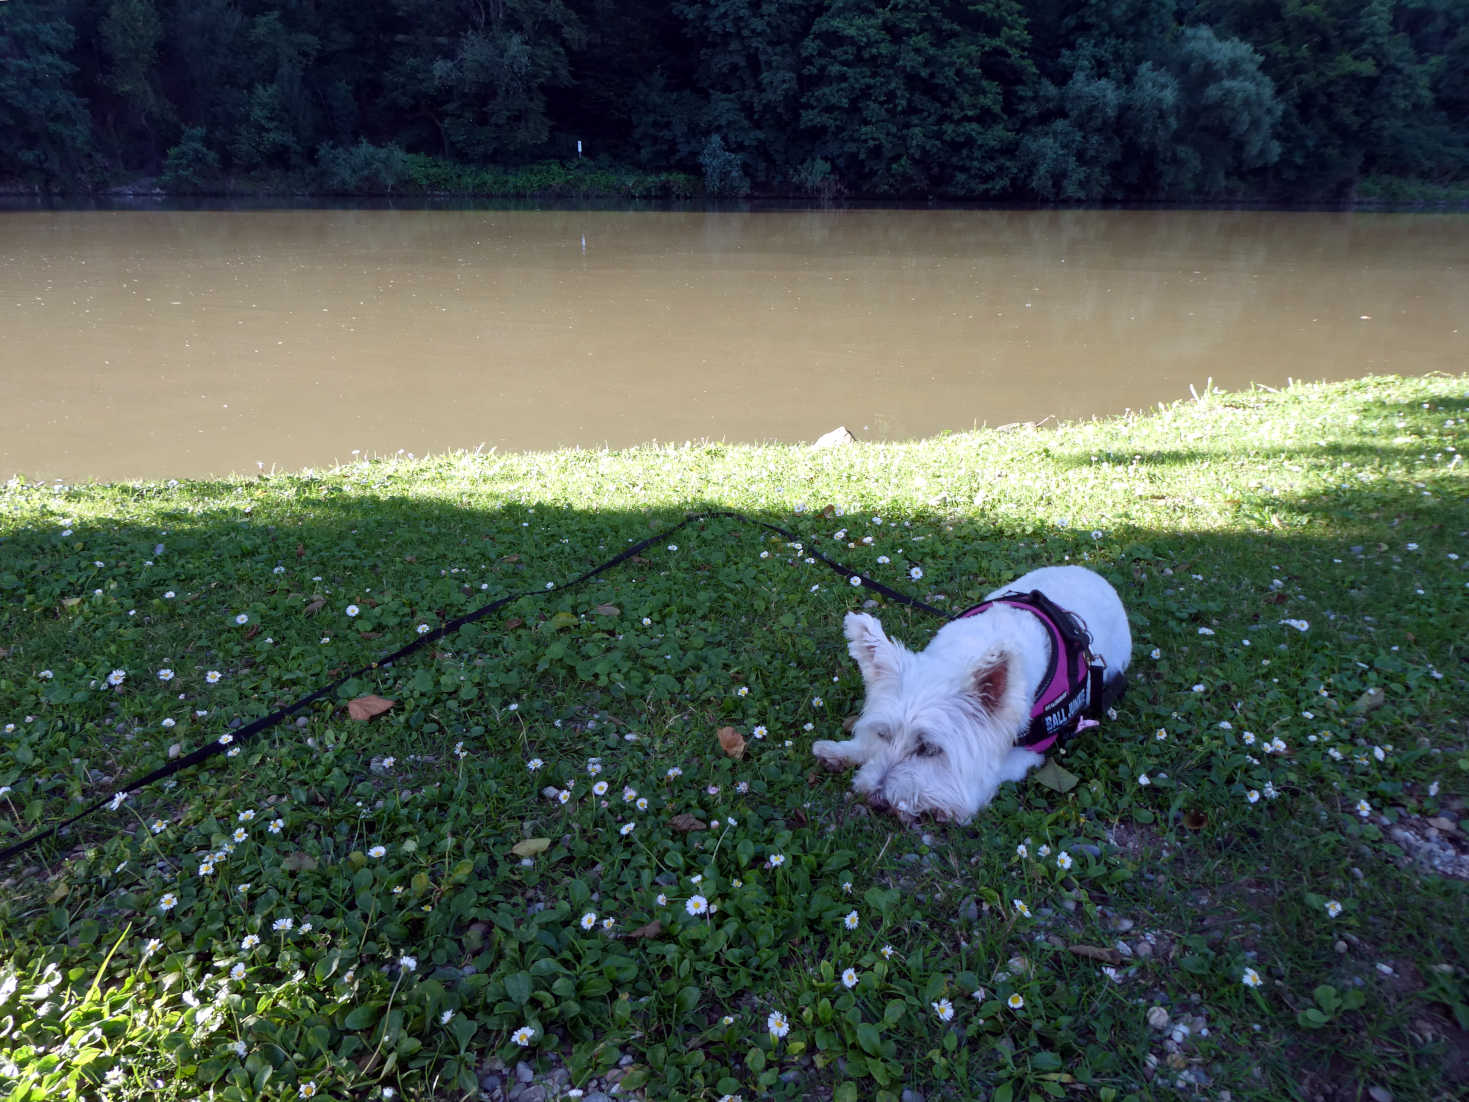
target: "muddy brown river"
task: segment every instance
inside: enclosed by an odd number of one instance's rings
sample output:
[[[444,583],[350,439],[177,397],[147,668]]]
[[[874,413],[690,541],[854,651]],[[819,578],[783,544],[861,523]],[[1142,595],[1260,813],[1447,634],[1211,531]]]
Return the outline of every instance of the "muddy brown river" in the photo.
[[[566,211],[310,211],[0,212],[0,479],[180,477],[333,464],[363,453],[619,446],[654,440],[807,441],[840,424],[864,439],[903,439],[1017,421],[1102,415],[1183,397],[1209,379],[1226,388],[1388,373],[1462,372],[1469,364],[1469,215],[1146,211],[815,211],[730,213]]]

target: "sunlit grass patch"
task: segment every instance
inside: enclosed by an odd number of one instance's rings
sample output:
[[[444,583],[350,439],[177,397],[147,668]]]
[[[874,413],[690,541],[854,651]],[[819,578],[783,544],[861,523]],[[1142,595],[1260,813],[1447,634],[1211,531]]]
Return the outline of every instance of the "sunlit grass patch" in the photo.
[[[652,1098],[945,1098],[1186,1094],[1279,1098],[1296,1085],[1378,1084],[1398,1098],[1447,1096],[1469,1024],[1464,923],[1467,746],[1461,628],[1469,619],[1464,380],[1425,378],[1219,395],[1108,421],[825,451],[716,445],[517,456],[394,457],[249,482],[4,487],[0,504],[0,845],[57,820],[173,754],[227,739],[212,764],[126,796],[0,872],[0,1083],[17,1097],[104,1092],[116,1097],[432,1097],[516,1091],[519,1062],[550,1097],[599,1091]],[[951,610],[1041,562],[1086,562],[1114,580],[1128,605],[1136,642],[1132,687],[1113,720],[1057,757],[1064,774],[1008,787],[971,827],[903,826],[851,800],[844,779],[813,768],[810,742],[836,732],[861,699],[839,620],[871,595],[812,554]],[[242,725],[492,599],[526,596],[250,741],[233,739]],[[565,581],[701,508],[739,508],[796,531],[795,542],[723,519],[691,525],[581,588]],[[882,608],[889,630],[917,646],[938,626],[911,608]],[[394,705],[359,723],[343,705],[370,692]],[[744,739],[738,759],[716,737],[727,726]]]

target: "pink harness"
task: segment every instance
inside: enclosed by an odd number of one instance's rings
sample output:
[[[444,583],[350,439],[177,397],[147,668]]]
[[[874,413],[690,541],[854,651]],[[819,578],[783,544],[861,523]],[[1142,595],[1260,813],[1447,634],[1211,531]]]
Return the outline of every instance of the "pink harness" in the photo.
[[[1034,697],[1029,728],[1016,745],[1044,754],[1060,741],[1096,725],[1111,700],[1104,699],[1104,661],[1091,652],[1091,637],[1078,617],[1060,607],[1037,590],[1027,594],[1008,593],[963,611],[955,619],[977,615],[997,604],[1004,604],[1025,610],[1039,617],[1051,636],[1050,662]],[[1119,693],[1122,678],[1114,679]]]

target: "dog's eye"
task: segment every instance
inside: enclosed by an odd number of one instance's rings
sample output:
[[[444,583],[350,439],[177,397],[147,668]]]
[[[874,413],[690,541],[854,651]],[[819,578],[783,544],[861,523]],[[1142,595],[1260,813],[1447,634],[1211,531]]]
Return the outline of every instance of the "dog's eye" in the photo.
[[[939,756],[942,752],[940,748],[926,740],[920,740],[917,745],[915,752],[917,757],[928,758]]]

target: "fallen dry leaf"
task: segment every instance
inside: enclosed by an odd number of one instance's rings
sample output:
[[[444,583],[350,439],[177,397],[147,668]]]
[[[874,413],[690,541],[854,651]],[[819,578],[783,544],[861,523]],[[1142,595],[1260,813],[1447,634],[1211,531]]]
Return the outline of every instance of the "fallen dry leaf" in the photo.
[[[524,625],[523,619],[516,617],[512,617],[504,623],[504,630],[511,631]]]
[[[316,598],[307,604],[304,609],[304,613],[309,616],[314,615],[324,608],[326,603],[325,598]]]
[[[726,755],[737,760],[743,758],[746,747],[746,740],[735,728],[726,726],[719,729],[717,735],[721,747]]]
[[[594,607],[593,612],[599,615],[606,616],[616,616],[620,615],[620,607],[610,604],[601,604]]]
[[[1077,955],[1116,966],[1123,963],[1123,956],[1115,949],[1085,945],[1068,945],[1069,951]]]
[[[685,833],[697,830],[707,829],[707,824],[688,813],[679,813],[671,819],[670,824],[674,830]]]
[[[1192,809],[1185,813],[1182,820],[1186,828],[1193,830],[1199,830],[1208,824],[1208,818],[1205,813],[1197,809]]]
[[[395,702],[378,696],[369,694],[355,699],[348,703],[348,715],[355,720],[365,721],[384,713],[394,707]]]
[[[550,846],[550,838],[537,837],[523,840],[512,847],[512,854],[522,858],[534,857],[545,851]]]
[[[630,932],[625,936],[630,939],[652,939],[661,935],[663,928],[662,922],[656,919]]]
[[[509,563],[517,563],[521,561],[521,556],[518,554],[510,554],[502,557],[501,561]]]

